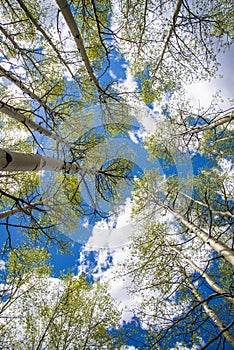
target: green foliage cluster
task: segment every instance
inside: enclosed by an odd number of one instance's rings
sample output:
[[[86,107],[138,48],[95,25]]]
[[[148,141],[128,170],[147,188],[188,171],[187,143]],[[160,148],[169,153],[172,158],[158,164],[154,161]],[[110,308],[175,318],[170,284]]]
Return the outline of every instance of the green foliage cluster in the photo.
[[[207,80],[215,75],[219,66],[217,54],[230,48],[234,38],[233,25],[233,1],[216,0],[204,3],[200,0],[154,1],[67,0],[45,1],[0,0],[0,76],[1,80],[0,119],[0,219],[7,235],[0,267],[0,347],[12,349],[123,349],[131,337],[139,344],[138,348],[162,349],[201,346],[205,331],[207,347],[218,339],[218,346],[225,347],[225,341],[234,346],[231,308],[233,304],[232,268],[234,264],[233,241],[233,169],[233,107],[221,111],[218,100],[207,110],[194,111],[192,105],[184,96],[183,86],[199,80]],[[134,228],[128,247],[130,255],[117,269],[131,282],[128,292],[136,302],[130,311],[139,319],[130,321],[130,331],[120,327],[121,311],[109,293],[110,285],[101,281],[88,282],[85,275],[64,274],[58,278],[52,278],[48,249],[51,243],[56,245],[64,252],[68,252],[67,241],[63,241],[58,232],[68,235],[80,229],[80,216],[97,214],[103,218],[102,204],[116,206],[126,197],[126,185],[135,184],[131,203]],[[152,104],[161,105],[162,115],[155,115],[156,129],[143,140],[152,160],[158,159],[168,176],[162,176],[158,169],[152,169],[136,180],[132,175],[134,168],[134,155],[119,141],[117,150],[109,141],[129,136],[130,124],[135,116],[140,119],[140,112]],[[186,153],[192,155],[201,155],[213,162],[193,177],[181,178],[178,166]],[[111,61],[117,57],[125,59],[127,70],[135,82],[130,89],[115,78]],[[24,243],[13,244],[14,228],[20,230],[25,239]],[[92,207],[86,210],[81,194],[85,189]],[[20,172],[23,158],[28,168]],[[178,173],[172,175],[169,171],[177,166]]]

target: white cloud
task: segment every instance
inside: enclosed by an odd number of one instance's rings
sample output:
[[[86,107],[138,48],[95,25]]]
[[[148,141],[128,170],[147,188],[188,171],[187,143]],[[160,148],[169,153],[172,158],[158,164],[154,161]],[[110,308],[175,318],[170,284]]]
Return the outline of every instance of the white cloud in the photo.
[[[128,132],[128,134],[130,138],[134,143],[139,144],[139,141],[136,136],[136,133],[132,132]]]
[[[0,269],[1,271],[6,269],[5,262],[6,261],[0,260]]]
[[[107,223],[106,221],[100,221],[94,226],[92,234],[86,244],[86,249],[92,250],[95,249],[106,248],[111,249],[118,248],[123,246],[127,243],[132,232],[132,228],[130,220],[131,208],[131,202],[128,197],[126,200],[125,206],[122,207],[116,221]]]
[[[93,273],[93,277],[96,279],[100,279],[108,283],[110,293],[115,300],[120,310],[123,310],[121,321],[131,321],[133,314],[131,310],[135,304],[141,302],[136,300],[136,297],[131,297],[127,290],[131,283],[130,279],[126,276],[124,279],[121,275],[121,271],[118,271],[118,268],[131,253],[128,248],[129,238],[133,233],[133,229],[130,221],[131,205],[130,199],[128,198],[125,205],[122,209],[116,221],[115,228],[108,227],[108,224],[102,222],[94,227],[92,235],[86,244],[80,256],[80,260],[79,273],[86,272],[89,267],[89,263],[87,266],[87,255],[90,250],[96,249],[95,256],[97,265]],[[111,254],[112,261],[111,266],[108,266],[108,259]]]
[[[227,174],[234,173],[233,165],[231,161],[226,159],[220,159],[218,162],[218,163],[222,170],[224,174]]]
[[[111,295],[119,306],[119,309],[122,310],[122,316],[121,321],[130,322],[134,315],[132,311],[133,307],[140,302],[140,297],[137,301],[137,297],[129,295],[127,288],[131,285],[131,281],[128,276],[121,276],[122,271],[116,268],[121,265],[124,261],[131,253],[128,247],[126,245],[124,248],[115,250],[111,252],[112,258],[112,265],[109,269],[104,272],[95,275],[95,277],[101,278],[104,282],[108,282],[109,290]],[[102,259],[102,254],[100,254],[100,259]],[[99,254],[98,257],[99,260]]]
[[[108,249],[108,245],[106,245],[107,249],[100,249],[95,252],[94,257],[96,265],[94,269],[90,272],[90,266],[87,262],[87,256],[86,252],[90,250],[90,241],[84,248],[81,254],[79,269],[80,273],[85,272],[91,273],[95,279],[100,279],[108,284],[109,292],[116,302],[121,313],[122,311],[121,322],[130,322],[134,315],[134,309],[143,310],[145,314],[141,316],[142,323],[141,324],[142,328],[147,329],[149,324],[153,323],[159,330],[165,326],[165,322],[169,323],[175,317],[180,315],[188,305],[184,304],[179,306],[172,297],[164,302],[165,311],[167,315],[167,320],[158,318],[153,320],[146,315],[154,315],[154,303],[149,303],[146,301],[152,299],[160,305],[161,293],[157,289],[147,288],[147,284],[150,277],[146,278],[142,275],[141,287],[144,289],[136,293],[130,294],[129,290],[133,285],[133,281],[129,275],[125,273],[124,263],[132,264],[132,268],[136,268],[136,257],[131,261],[132,253],[127,240],[122,248],[113,249],[113,247]],[[205,246],[201,249],[195,249],[202,243],[197,239],[184,244],[184,251],[188,257],[193,250],[193,260],[199,267],[204,268],[207,261],[211,256],[210,248]],[[179,229],[175,224],[172,215],[170,214],[158,218],[158,213],[156,219],[162,222],[167,222],[173,235],[175,241],[181,242],[181,235],[176,233]],[[120,215],[117,220],[116,233],[120,235],[125,233],[126,226],[125,215]],[[100,243],[100,232],[94,231],[92,239]],[[140,235],[136,226],[131,225],[132,234]],[[175,282],[174,289],[178,281],[175,275]],[[128,211],[130,206],[126,206]],[[112,244],[116,241],[112,240]]]
[[[109,70],[109,74],[112,79],[116,79],[117,77],[112,70]]]
[[[207,109],[210,105],[214,95],[220,91],[221,97],[225,100],[233,98],[234,82],[233,68],[234,50],[234,45],[229,50],[222,54],[221,53],[217,56],[221,64],[221,65],[218,71],[219,75],[215,78],[213,78],[209,81],[203,81],[195,83],[185,86],[185,89],[188,95],[192,100],[195,106],[200,106]],[[227,102],[224,101],[224,109],[226,105],[228,108]]]
[[[82,225],[84,228],[88,228],[89,227],[89,223],[87,219]]]
[[[136,117],[138,121],[142,126],[141,130],[140,131],[139,136],[144,138],[144,136],[148,136],[156,131],[157,125],[157,123],[161,121],[160,115],[156,112],[155,112],[148,107],[144,105],[145,106],[140,106],[136,108],[137,110],[137,112]]]
[[[196,340],[197,340],[197,344],[193,344],[191,348],[189,348],[185,346],[180,342],[177,342],[174,347],[169,350],[198,350],[205,344],[202,338],[201,337],[197,337]]]
[[[128,69],[127,68],[126,74],[126,78],[123,82],[119,84],[119,87],[121,91],[133,93],[134,92],[138,89],[138,85],[132,74],[130,73]]]
[[[126,258],[130,258],[132,253],[129,247],[125,246],[124,248],[116,250],[112,252],[112,266],[108,269],[94,276],[94,277],[101,278],[101,280],[108,283],[109,291],[116,302],[119,308],[122,313],[121,318],[121,322],[130,322],[135,314],[133,310],[143,310],[145,315],[141,315],[141,327],[144,329],[148,329],[148,323],[152,322],[152,320],[148,319],[148,315],[154,315],[154,303],[143,303],[144,307],[142,307],[143,300],[151,300],[151,298],[160,303],[160,292],[156,289],[147,289],[147,280],[145,289],[136,293],[130,294],[128,289],[132,287],[133,282],[129,275],[125,275],[121,268],[122,264],[126,262]],[[180,315],[186,305],[178,305],[171,299],[165,303],[166,307],[165,312],[167,312],[167,323],[169,318],[173,319],[176,315]],[[157,321],[154,319],[154,326],[160,328],[164,327],[165,320],[160,320],[160,317]],[[132,268],[136,267],[135,266],[134,262],[132,262]],[[142,275],[142,280],[144,280],[144,275]],[[99,257],[103,258],[102,253]]]

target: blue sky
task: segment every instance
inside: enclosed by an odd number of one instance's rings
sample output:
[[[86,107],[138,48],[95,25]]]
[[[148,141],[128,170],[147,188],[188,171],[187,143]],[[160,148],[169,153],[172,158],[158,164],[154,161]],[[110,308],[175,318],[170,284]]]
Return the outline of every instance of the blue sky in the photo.
[[[128,207],[129,201],[125,207],[123,202],[121,214],[117,220],[119,219],[120,223],[112,229],[107,227],[103,228],[95,235],[95,230],[93,225],[88,225],[77,232],[78,236],[72,244],[72,249],[73,255],[58,255],[53,251],[52,261],[55,267],[54,270],[55,274],[61,269],[70,269],[75,272],[80,271],[84,271],[90,275],[91,280],[95,277],[101,278],[115,262],[115,257],[122,254],[121,248],[127,243],[129,231],[131,230],[128,221],[129,217]],[[230,72],[233,53],[233,49],[228,54],[223,57],[224,66],[221,67],[220,72],[224,75],[223,79],[216,79],[208,83],[195,84],[188,89],[190,96],[194,99],[194,104],[201,103],[208,105],[214,93],[223,87],[224,95],[230,98],[234,87],[233,77]],[[155,166],[159,168],[162,175],[177,171],[175,167],[169,170],[163,167],[162,163],[158,159],[154,165],[148,159],[148,154],[144,149],[142,143],[134,136],[134,132],[139,131],[138,127],[147,132],[150,128],[151,112],[149,112],[149,118],[142,117],[140,121],[136,120],[133,131],[128,138],[118,137],[110,142],[115,143],[117,148],[119,142],[126,143],[126,147],[134,152],[136,156],[134,160],[144,171]],[[183,163],[188,165],[180,170],[184,172],[185,175],[192,170],[195,176],[204,165],[209,166],[207,161],[202,155],[197,155],[189,162],[187,160]],[[128,80],[132,83],[131,79],[125,75],[122,65],[124,61],[115,60],[112,66],[113,74],[118,78]],[[122,299],[126,298],[125,303],[128,299],[124,291],[120,289],[112,290],[113,296]],[[137,342],[142,336],[146,332],[142,330],[137,337],[137,341],[129,340],[129,345],[134,346],[138,346],[138,349],[145,349],[145,344],[142,348]],[[121,238],[118,246],[118,239],[109,239],[113,231]],[[99,239],[100,235],[106,236],[107,246],[104,241]],[[83,230],[84,238],[82,244],[78,244]],[[131,322],[127,316],[124,327],[128,327],[128,322]],[[139,328],[139,323],[135,318],[135,329]],[[95,249],[95,242],[100,241],[97,245],[100,249]],[[215,349],[217,345],[213,344],[209,349]],[[232,349],[227,344],[225,349]],[[159,110],[154,107],[156,115]],[[98,126],[98,120],[94,122]],[[126,192],[126,198],[130,195]],[[124,238],[121,236],[124,232]],[[93,233],[93,241],[91,236]]]
[[[224,56],[222,58],[223,65],[221,67],[219,72],[223,75],[223,79],[213,79],[211,82],[207,83],[194,84],[194,86],[189,86],[188,89],[189,96],[193,99],[195,107],[200,104],[206,107],[210,104],[212,97],[218,90],[222,90],[222,96],[229,98],[231,98],[234,90],[234,77],[232,71],[232,66],[234,50],[233,49]],[[83,252],[83,262],[85,265],[85,271],[92,270],[95,274],[99,268],[98,276],[100,277],[103,271],[103,273],[110,268],[110,263],[105,263],[109,259],[110,261],[109,255],[112,254],[112,260],[111,264],[118,263],[119,259],[115,257],[127,254],[122,252],[121,247],[113,252],[113,248],[106,251],[102,249],[97,252],[92,250],[90,246],[86,245],[86,253]],[[209,166],[207,160],[200,155],[196,155],[192,161],[192,167],[194,175],[198,173],[200,169],[205,166]],[[120,299],[122,298],[126,304],[130,302],[129,298],[126,295],[121,286],[112,286],[112,292],[114,296]],[[151,119],[149,114],[149,118],[142,118],[141,121],[145,130],[149,131],[152,126],[153,121],[150,122]],[[124,225],[123,220],[124,214],[128,220],[127,211],[123,214],[121,220],[122,228],[120,224],[118,233],[121,235],[121,231],[125,230],[127,234],[130,229],[128,224]],[[140,164],[144,164],[145,160],[145,154],[139,152],[141,145],[136,143],[136,147],[141,157]],[[217,344],[213,344],[208,349],[216,349]],[[160,164],[162,173],[168,172]],[[130,86],[133,82],[128,76],[127,77]],[[155,113],[158,113],[158,106],[154,106]],[[226,349],[231,349],[231,347],[226,344]],[[134,345],[134,342],[129,342],[129,344]],[[89,263],[89,259],[91,260],[91,264]],[[130,322],[127,316],[126,319]],[[124,289],[124,282],[122,286]],[[95,243],[95,240],[91,241]],[[95,258],[97,262],[94,262]],[[105,253],[106,255],[106,261],[105,258]],[[182,344],[180,348],[182,349]],[[150,168],[152,165],[149,165]]]
[[[70,241],[72,254],[58,254],[55,247],[51,249],[52,256],[51,261],[54,266],[54,276],[59,276],[60,271],[66,271],[70,270],[75,273],[85,272],[89,274],[91,280],[94,278],[102,278],[114,264],[121,260],[124,253],[122,250],[127,244],[131,232],[130,213],[131,205],[130,198],[131,192],[126,192],[124,200],[119,207],[120,213],[112,222],[102,222],[102,227],[98,226],[94,221],[91,225],[81,218],[81,225],[78,230],[73,231],[75,239]],[[174,171],[182,173],[182,177],[192,173],[197,174],[200,168],[207,164],[207,160],[203,156],[197,155],[191,160],[186,156],[182,167],[176,169],[175,167],[168,170],[163,165],[160,160],[156,160],[154,164],[148,160],[148,155],[136,133],[144,134],[150,132],[154,127],[155,118],[161,113],[160,106],[155,103],[142,109],[137,118],[133,123],[133,127],[130,131],[128,137],[118,136],[114,139],[107,142],[117,149],[120,143],[127,148],[126,158],[134,156],[133,160],[143,172],[154,167],[158,168],[162,176]],[[228,97],[233,97],[234,85],[234,78],[232,70],[232,64],[234,56],[234,50],[233,48],[221,58],[222,64],[219,74],[223,74],[223,79],[216,79],[209,82],[201,83],[186,87],[189,95],[193,100],[194,105],[199,105],[208,106],[214,93],[218,90],[222,90],[222,94]],[[118,53],[114,52],[111,59],[111,64],[110,71],[100,79],[104,85],[113,79],[120,82],[124,83],[130,90],[136,83],[129,73],[127,73],[125,60],[118,57]],[[123,303],[129,303],[129,297],[124,289],[125,284],[117,286],[113,283],[111,287],[111,293],[119,300],[123,299]],[[13,243],[22,238],[17,229],[12,228]],[[140,330],[137,340],[142,341],[140,339],[145,331],[142,331],[137,320],[135,319],[135,328]],[[124,324],[126,328],[131,320],[129,316],[125,315]],[[97,117],[93,125],[98,128],[102,121]],[[6,237],[6,231],[4,235],[0,235],[3,243]],[[88,203],[87,196],[84,191],[82,195]],[[129,345],[136,345],[136,341],[129,341]],[[44,174],[41,178],[42,182],[47,180]],[[15,219],[12,219],[12,224],[16,223]],[[209,348],[215,350],[215,346]],[[139,347],[139,349],[145,349],[145,347]],[[69,239],[66,235],[64,239]],[[5,231],[2,227],[1,232]],[[232,349],[227,346],[226,349]]]
[[[92,281],[92,274],[97,275],[101,278],[101,274],[106,272],[113,264],[113,255],[121,254],[121,248],[127,243],[130,228],[127,222],[129,218],[127,210],[123,201],[121,209],[122,213],[118,218],[121,222],[118,227],[114,226],[111,229],[106,227],[98,233],[109,232],[106,236],[107,242],[114,230],[117,235],[117,239],[110,239],[106,246],[103,240],[99,245],[99,249],[95,249],[95,239],[89,240],[93,234],[94,227],[94,223],[80,228],[75,234],[76,238],[71,243],[71,254],[58,254],[55,247],[51,249],[52,256],[51,261],[54,266],[53,274],[58,277],[61,271],[66,271],[70,270],[75,273],[79,271],[84,271],[89,274]],[[126,149],[133,152],[135,163],[144,171],[156,166],[163,175],[179,170],[174,167],[169,170],[164,168],[160,160],[156,160],[154,164],[148,160],[148,155],[146,151],[143,147],[143,144],[136,135],[139,131],[146,132],[150,129],[150,119],[153,124],[153,119],[151,120],[151,112],[147,112],[149,117],[143,115],[141,120],[136,119],[130,132],[128,137],[119,134],[115,139],[109,141],[117,147],[120,142],[126,145]],[[216,80],[210,83],[201,84],[201,91],[197,84],[193,96],[195,103],[203,99],[205,90],[206,97],[205,102],[208,103],[208,99],[216,89],[222,86],[228,96],[232,90],[233,84],[233,79],[231,79],[229,62],[230,64],[233,51],[224,57],[225,66],[220,70],[224,75],[223,80]],[[207,161],[204,157],[197,154],[190,164],[186,158],[187,168],[178,169],[184,171],[185,177],[187,172],[191,171],[191,167],[194,174],[197,174],[200,168],[204,167]],[[117,79],[133,81],[126,76],[125,68],[121,66],[125,63],[123,60],[114,59],[111,68]],[[16,228],[11,230],[14,238],[13,243],[19,240],[21,237]],[[94,120],[94,125],[100,125],[100,120]],[[128,345],[137,345],[135,341],[131,340]],[[126,319],[124,328],[128,327],[129,319]],[[124,292],[119,290],[115,296],[119,293],[119,299]],[[135,327],[139,329],[139,324],[136,319]],[[6,236],[1,235],[1,239],[3,243]],[[127,191],[125,200],[131,194]],[[16,224],[17,220],[12,219],[11,223]],[[100,127],[96,126],[98,134]],[[138,341],[142,337],[138,334]],[[158,109],[154,112],[158,115]],[[121,236],[124,232],[124,238]],[[119,241],[118,236],[122,238]],[[190,95],[192,90],[190,87]],[[91,245],[94,244],[94,249]]]

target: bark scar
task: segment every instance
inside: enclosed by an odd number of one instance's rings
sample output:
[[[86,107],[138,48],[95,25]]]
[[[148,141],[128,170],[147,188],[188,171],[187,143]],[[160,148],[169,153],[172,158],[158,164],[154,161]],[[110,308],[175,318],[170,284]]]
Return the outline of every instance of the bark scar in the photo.
[[[2,168],[7,168],[10,163],[11,163],[13,159],[11,155],[10,156],[10,152],[9,154],[6,150],[5,153],[6,151],[6,165]]]

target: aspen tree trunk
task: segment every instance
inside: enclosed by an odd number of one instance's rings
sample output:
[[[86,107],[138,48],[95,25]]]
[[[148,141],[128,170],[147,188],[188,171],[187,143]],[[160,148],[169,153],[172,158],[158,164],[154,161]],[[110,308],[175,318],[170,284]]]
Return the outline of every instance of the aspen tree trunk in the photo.
[[[51,114],[53,115],[58,114],[52,109],[36,94],[24,85],[19,79],[6,70],[1,66],[0,67],[0,76],[3,76],[13,83],[29,96],[33,99],[34,99],[47,111]]]
[[[159,59],[155,68],[153,71],[154,78],[160,66],[161,65],[166,51],[170,40],[173,34],[175,29],[176,23],[179,13],[180,10],[183,3],[183,1],[182,0],[178,0],[176,5],[172,20],[172,24],[171,25],[167,36],[165,41],[163,49],[160,55]]]
[[[169,207],[165,205],[164,208],[166,209],[176,218],[182,223],[198,237],[205,243],[209,244],[211,247],[213,249],[219,254],[225,258],[225,260],[229,262],[234,266],[234,251],[226,245],[218,240],[211,237],[209,235],[204,229],[199,228],[195,225],[186,220],[184,217],[177,213]]]
[[[222,331],[224,336],[232,347],[234,348],[234,338],[230,331],[228,330],[226,330],[226,326],[224,324],[218,317],[215,313],[209,306],[205,300],[203,298],[195,287],[189,280],[185,275],[186,282],[194,295],[196,298],[201,304],[205,312],[212,320],[218,328]]]
[[[75,77],[66,61],[64,60],[56,46],[45,31],[37,20],[29,10],[25,3],[25,1],[19,0],[17,0],[21,7],[23,9],[27,16],[30,20],[35,26],[40,33],[41,31],[41,33],[49,44],[53,49],[57,55],[61,63],[66,67],[70,74],[73,79],[80,85],[80,83],[76,77]]]
[[[36,154],[27,154],[18,152],[14,152],[7,150],[0,149],[0,171],[18,172],[35,171],[45,170],[56,171],[60,171],[68,173],[72,172],[73,173],[79,173],[81,174],[86,173],[95,175],[99,172],[91,168],[88,168],[84,166],[80,166],[77,164],[68,162],[55,158],[40,155]]]
[[[207,204],[194,199],[194,198],[191,197],[184,193],[179,192],[181,193],[179,194],[181,194],[185,197],[189,199],[193,202],[207,208],[214,214],[216,214],[232,218],[234,218],[234,215],[231,213],[227,211],[224,212],[222,211],[215,210],[207,205]]]
[[[190,259],[184,255],[181,251],[174,247],[168,244],[169,248],[171,249],[180,255],[183,259],[183,261],[185,261],[197,272],[203,277],[210,286],[212,288],[218,293],[221,295],[223,295],[229,302],[233,303],[234,301],[234,299],[231,297],[227,296],[227,294],[223,289],[223,288],[218,285],[211,277],[198,266]]]
[[[31,120],[31,119],[20,113],[13,107],[5,103],[0,101],[0,111],[14,119],[20,122],[29,128],[31,128],[36,131],[55,140],[59,143],[60,143],[64,144],[69,150],[71,148],[70,144],[66,141],[51,131],[45,128]]]
[[[180,135],[192,134],[195,134],[205,130],[208,130],[216,127],[230,122],[233,120],[234,120],[234,110],[233,110],[229,112],[223,117],[222,117],[215,121],[210,123],[210,124],[202,126],[186,131]]]
[[[95,85],[101,96],[105,102],[106,98],[105,94],[98,81],[95,75],[91,66],[91,64],[85,49],[82,37],[69,6],[68,2],[65,0],[56,0],[56,2],[63,15],[66,22],[70,30],[83,61],[90,78]]]
[[[0,213],[0,220],[7,218],[17,213],[22,212],[28,213],[29,209],[30,211],[31,209],[44,204],[42,201],[39,201],[34,203],[26,205],[25,205],[21,207],[16,207],[14,208]]]

